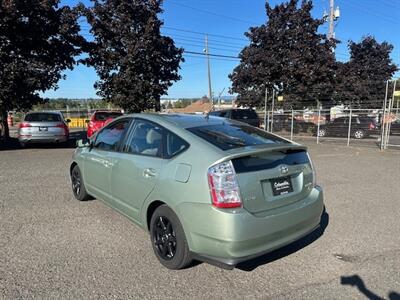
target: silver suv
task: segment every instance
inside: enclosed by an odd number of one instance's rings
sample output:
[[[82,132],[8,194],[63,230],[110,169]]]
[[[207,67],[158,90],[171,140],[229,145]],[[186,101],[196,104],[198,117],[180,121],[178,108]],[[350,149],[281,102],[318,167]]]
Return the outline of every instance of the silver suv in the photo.
[[[58,143],[67,142],[69,138],[69,129],[67,123],[70,120],[65,120],[61,112],[31,112],[25,115],[24,122],[21,122],[19,126],[18,137],[20,144],[24,147],[28,143]]]

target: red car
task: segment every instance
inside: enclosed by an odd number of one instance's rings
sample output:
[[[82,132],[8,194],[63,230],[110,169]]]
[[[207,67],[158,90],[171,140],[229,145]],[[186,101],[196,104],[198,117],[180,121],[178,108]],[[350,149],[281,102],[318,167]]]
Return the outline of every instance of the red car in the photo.
[[[96,132],[113,119],[122,115],[124,115],[119,111],[95,111],[91,117],[91,118],[88,124],[87,135],[88,139],[89,138]]]

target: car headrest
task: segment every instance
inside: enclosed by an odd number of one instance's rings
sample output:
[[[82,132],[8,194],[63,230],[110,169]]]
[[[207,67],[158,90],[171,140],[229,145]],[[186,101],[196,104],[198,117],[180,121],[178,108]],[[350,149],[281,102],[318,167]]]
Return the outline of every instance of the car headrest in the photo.
[[[155,130],[154,129],[150,129],[147,134],[146,138],[146,142],[149,144],[153,144],[153,143],[161,141],[161,134]]]

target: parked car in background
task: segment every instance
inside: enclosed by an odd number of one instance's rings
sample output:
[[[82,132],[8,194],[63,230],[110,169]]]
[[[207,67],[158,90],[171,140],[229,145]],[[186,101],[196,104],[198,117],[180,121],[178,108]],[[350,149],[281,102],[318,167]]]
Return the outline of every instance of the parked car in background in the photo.
[[[366,116],[352,116],[351,121],[350,132],[350,136],[357,139],[361,139],[370,136],[371,134],[375,134],[379,132],[378,126],[373,118]],[[338,136],[347,137],[349,130],[349,117],[339,117],[330,122],[320,126],[319,131],[319,137],[330,136]],[[315,127],[315,134],[317,134],[317,127]]]
[[[209,113],[209,115],[231,119],[246,123],[253,126],[258,127],[260,127],[260,120],[256,112],[252,109],[225,109],[223,110],[213,111]]]
[[[1,143],[4,139],[5,135],[5,131],[3,123],[1,119],[0,120],[0,141]]]
[[[239,263],[286,245],[306,235],[319,226],[324,206],[322,189],[316,185],[314,169],[306,148],[247,124],[213,116],[168,114],[135,114],[117,118],[103,128],[86,144],[79,140],[70,167],[70,172],[73,196],[78,200],[87,200],[92,196],[102,200],[150,233],[150,239],[155,255],[164,266],[171,269],[184,268],[193,259],[209,262],[225,268],[232,268]]]
[[[398,120],[393,121],[390,126],[390,134],[393,135],[400,135],[400,119],[396,119]]]
[[[69,129],[67,124],[70,120],[65,120],[61,112],[30,112],[25,115],[23,121],[19,124],[18,135],[18,139],[21,146],[25,146],[29,143],[63,143],[68,141],[69,137]]]
[[[113,119],[122,115],[124,115],[119,111],[102,111],[98,110],[100,111],[95,111],[92,115],[88,123],[87,133],[87,137],[89,138],[96,132],[103,127],[106,123],[111,121]]]
[[[269,121],[269,123],[270,121],[269,128],[273,127],[272,128],[273,131],[283,131],[281,130],[291,131],[292,121],[292,115],[287,115],[277,114],[273,116],[273,123],[272,120],[272,116]],[[293,121],[293,132],[295,133],[304,132],[308,132],[312,131],[315,127],[315,123],[305,121],[300,119],[296,119],[294,116]]]

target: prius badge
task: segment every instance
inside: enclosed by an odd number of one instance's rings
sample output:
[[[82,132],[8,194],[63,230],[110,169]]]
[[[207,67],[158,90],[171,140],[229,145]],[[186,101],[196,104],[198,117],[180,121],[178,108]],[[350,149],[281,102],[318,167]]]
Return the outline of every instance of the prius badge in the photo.
[[[286,175],[287,174],[289,170],[287,165],[281,165],[280,167],[280,171],[282,175]]]

